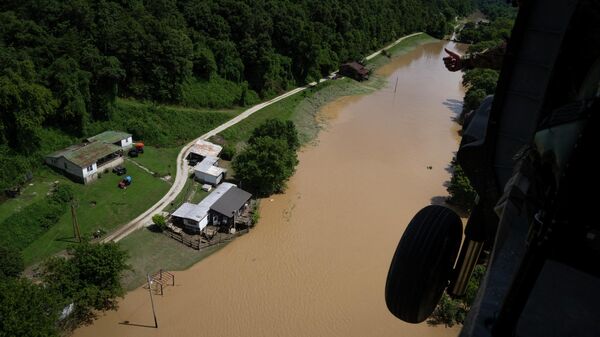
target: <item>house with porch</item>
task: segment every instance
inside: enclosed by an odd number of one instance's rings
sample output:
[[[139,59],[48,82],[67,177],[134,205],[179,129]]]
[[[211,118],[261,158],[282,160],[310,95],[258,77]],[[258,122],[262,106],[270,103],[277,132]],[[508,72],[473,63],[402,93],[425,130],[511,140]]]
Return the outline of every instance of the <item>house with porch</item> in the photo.
[[[185,203],[180,206],[176,211],[171,214],[171,220],[173,224],[186,230],[193,233],[200,233],[209,223],[209,219],[208,214],[211,206],[216,202],[230,189],[236,185],[229,183],[222,183],[216,188],[198,204]]]
[[[184,229],[189,232],[196,233],[201,233],[208,225],[219,227],[231,228],[235,223],[243,222],[248,226],[250,220],[247,213],[252,195],[233,184],[229,183],[221,183],[218,187],[198,204],[185,203],[179,207],[176,211],[171,214],[171,220],[173,224]],[[239,220],[246,219],[242,221]]]
[[[99,173],[105,170],[110,169],[123,163],[123,154],[124,150],[132,145],[132,135],[127,133],[116,131],[106,131],[98,135],[88,138],[83,142],[52,153],[45,157],[45,163],[57,170],[62,172],[67,176],[77,182],[85,184],[89,183],[97,179]]]
[[[209,212],[209,223],[215,226],[224,227],[233,227],[241,218],[243,216],[250,205],[251,194],[237,187],[231,187],[226,193],[213,204],[211,206]],[[248,225],[250,220],[248,217],[246,220],[242,221]]]

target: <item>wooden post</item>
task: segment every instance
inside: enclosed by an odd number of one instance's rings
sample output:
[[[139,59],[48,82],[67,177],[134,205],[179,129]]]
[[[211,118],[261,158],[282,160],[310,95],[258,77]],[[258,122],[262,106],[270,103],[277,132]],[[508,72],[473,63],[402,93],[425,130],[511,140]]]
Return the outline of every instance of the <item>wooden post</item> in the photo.
[[[81,243],[82,242],[79,225],[77,219],[75,206],[74,202],[71,202],[71,208],[72,222],[73,226],[74,238],[77,238],[79,243]]]

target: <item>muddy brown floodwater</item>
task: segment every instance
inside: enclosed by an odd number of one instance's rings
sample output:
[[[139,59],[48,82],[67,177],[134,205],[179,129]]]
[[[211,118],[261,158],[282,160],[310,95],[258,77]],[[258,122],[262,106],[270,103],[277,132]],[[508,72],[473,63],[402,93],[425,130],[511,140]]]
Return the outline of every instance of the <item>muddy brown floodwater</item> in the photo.
[[[329,119],[327,128],[319,135],[318,144],[304,148],[300,154],[300,164],[285,193],[262,201],[260,224],[251,232],[184,272],[176,272],[176,287],[167,287],[164,296],[154,296],[159,328],[153,329],[153,322],[147,290],[141,288],[127,294],[118,311],[107,313],[92,325],[77,330],[74,336],[190,336],[312,336],[456,336],[459,330],[403,323],[388,312],[384,300],[384,286],[390,260],[406,224],[420,208],[447,194],[444,185],[450,176],[446,168],[458,146],[457,127],[451,120],[460,108],[463,90],[460,84],[460,73],[446,72],[441,61],[445,41],[425,44],[410,53],[393,60],[378,71],[389,78],[387,87],[366,96],[339,99],[324,108],[322,116]]]

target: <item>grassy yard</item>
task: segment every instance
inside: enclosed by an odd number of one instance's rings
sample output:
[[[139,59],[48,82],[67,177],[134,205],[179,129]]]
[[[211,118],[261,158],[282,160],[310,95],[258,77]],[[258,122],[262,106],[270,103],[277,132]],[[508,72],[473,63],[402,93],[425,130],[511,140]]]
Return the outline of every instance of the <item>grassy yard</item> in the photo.
[[[135,158],[130,158],[133,160],[157,174],[158,176],[163,177],[169,175],[173,176],[176,172],[176,160],[182,146],[174,147],[155,147],[146,145],[144,148],[144,153]]]
[[[123,191],[116,186],[121,178],[111,173],[103,174],[101,178],[88,185],[77,184],[53,172],[46,170],[47,181],[39,184],[43,185],[56,180],[72,186],[77,206],[77,217],[82,235],[89,236],[98,229],[109,231],[133,219],[159,200],[168,190],[170,186],[162,180],[151,175],[134,165],[125,163],[129,174],[133,177],[133,184]],[[70,211],[66,211],[57,224],[52,227],[23,251],[23,256],[27,265],[34,263],[48,256],[64,249],[74,242],[73,237],[72,220]]]
[[[20,195],[16,198],[9,198],[0,203],[0,222],[12,214],[19,211],[23,208],[45,197],[52,187],[53,180],[49,179],[57,178],[54,180],[65,181],[67,180],[62,177],[55,177],[49,170],[43,170],[30,182],[23,187]]]
[[[138,230],[119,242],[120,246],[129,253],[129,263],[133,270],[126,273],[123,280],[124,286],[127,290],[132,290],[144,283],[146,275],[157,272],[160,269],[171,271],[178,270],[183,270],[188,268],[226,245],[217,245],[201,251],[194,250],[160,233],[156,233],[144,228]]]

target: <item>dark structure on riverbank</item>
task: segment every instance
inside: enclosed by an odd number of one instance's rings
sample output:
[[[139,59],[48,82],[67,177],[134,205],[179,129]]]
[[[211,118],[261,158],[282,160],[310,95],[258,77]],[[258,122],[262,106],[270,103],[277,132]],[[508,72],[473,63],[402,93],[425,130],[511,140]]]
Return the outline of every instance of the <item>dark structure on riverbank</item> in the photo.
[[[368,80],[369,76],[369,70],[358,62],[348,62],[350,63],[345,63],[341,65],[339,69],[339,73],[344,76],[352,78],[358,81]]]

